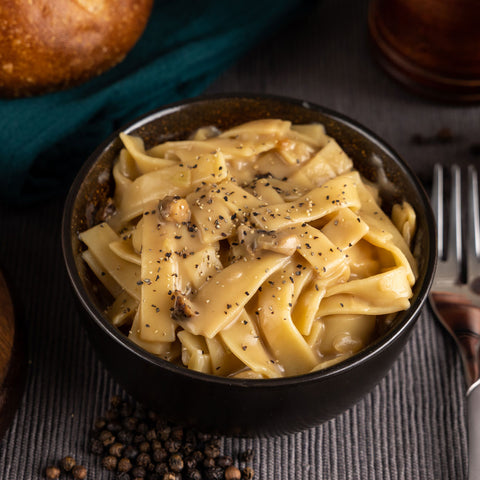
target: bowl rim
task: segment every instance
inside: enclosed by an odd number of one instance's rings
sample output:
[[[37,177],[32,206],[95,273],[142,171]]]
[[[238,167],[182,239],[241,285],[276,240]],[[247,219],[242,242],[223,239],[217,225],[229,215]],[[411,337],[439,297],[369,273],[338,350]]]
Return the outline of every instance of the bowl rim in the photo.
[[[79,170],[69,190],[64,205],[61,229],[61,237],[63,256],[68,275],[78,299],[91,318],[104,333],[131,353],[151,365],[194,380],[227,386],[234,386],[240,388],[274,388],[319,382],[340,375],[344,372],[369,361],[383,352],[409,329],[413,326],[425,302],[432,283],[437,260],[436,235],[434,216],[429,199],[423,186],[414,172],[390,145],[368,128],[347,116],[331,109],[308,101],[286,96],[251,93],[220,93],[199,96],[164,105],[139,116],[116,129],[92,152]],[[76,266],[71,238],[71,219],[76,196],[84,179],[99,158],[117,139],[121,132],[128,133],[152,121],[194,104],[233,99],[255,101],[275,101],[289,104],[316,111],[332,120],[348,127],[367,139],[388,156],[392,157],[398,167],[417,191],[425,208],[425,213],[428,235],[429,249],[423,283],[414,301],[407,310],[411,313],[405,316],[399,324],[385,333],[359,352],[338,363],[320,370],[295,376],[263,379],[251,379],[222,377],[195,371],[160,358],[138,346],[108,321],[91,300],[83,284]]]

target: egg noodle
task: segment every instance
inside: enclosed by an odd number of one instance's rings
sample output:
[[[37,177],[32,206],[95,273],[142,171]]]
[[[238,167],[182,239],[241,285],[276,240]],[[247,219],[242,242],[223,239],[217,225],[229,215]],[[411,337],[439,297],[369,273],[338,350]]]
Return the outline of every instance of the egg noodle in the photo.
[[[357,353],[387,329],[395,313],[408,308],[418,268],[408,245],[415,231],[415,213],[408,203],[394,205],[391,219],[381,210],[378,189],[359,175],[348,156],[320,124],[296,125],[275,118],[248,122],[221,133],[213,127],[201,128],[190,140],[165,142],[146,151],[142,138],[120,134],[124,146],[112,170],[115,183],[113,216],[79,235],[87,248],[83,253],[84,260],[115,299],[107,311],[108,318],[140,347],[165,359],[205,373],[244,378],[271,378],[303,374],[326,367]]]

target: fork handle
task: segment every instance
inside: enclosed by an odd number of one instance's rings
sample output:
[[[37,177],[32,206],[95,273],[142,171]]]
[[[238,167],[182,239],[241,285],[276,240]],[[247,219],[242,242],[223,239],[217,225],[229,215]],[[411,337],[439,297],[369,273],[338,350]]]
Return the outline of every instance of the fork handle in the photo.
[[[468,480],[476,480],[480,479],[480,381],[478,381],[470,387],[467,393],[468,425],[468,456],[469,460],[468,475]]]

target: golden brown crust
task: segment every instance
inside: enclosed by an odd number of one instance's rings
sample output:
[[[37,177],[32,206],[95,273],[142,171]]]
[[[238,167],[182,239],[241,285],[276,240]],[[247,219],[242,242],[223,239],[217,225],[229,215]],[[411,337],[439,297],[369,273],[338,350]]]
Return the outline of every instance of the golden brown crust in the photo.
[[[83,82],[105,71],[121,61],[136,42],[144,30],[151,11],[153,0],[54,0],[1,0],[0,5],[0,96],[7,97],[29,96],[66,88]]]

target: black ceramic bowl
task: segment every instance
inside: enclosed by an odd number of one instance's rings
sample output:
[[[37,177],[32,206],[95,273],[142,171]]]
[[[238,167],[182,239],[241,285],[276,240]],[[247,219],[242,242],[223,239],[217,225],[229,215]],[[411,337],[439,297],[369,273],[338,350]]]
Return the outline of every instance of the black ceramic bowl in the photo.
[[[296,377],[262,380],[222,378],[204,374],[173,365],[141,349],[111,325],[103,314],[107,302],[101,286],[83,262],[80,254],[83,248],[78,238],[79,233],[93,225],[112,190],[111,166],[121,147],[117,131],[90,156],[73,183],[65,205],[62,235],[65,262],[73,287],[81,305],[82,317],[95,350],[109,371],[132,396],[176,422],[189,424],[205,430],[234,434],[276,434],[303,429],[329,419],[353,405],[385,375],[403,347],[425,300],[431,283],[436,260],[434,220],[427,196],[415,176],[395,152],[371,132],[346,117],[321,107],[297,100],[268,96],[229,95],[220,97],[206,97],[166,106],[131,123],[120,130],[143,137],[147,148],[170,139],[183,139],[200,127],[210,125],[225,129],[246,121],[267,117],[287,119],[295,123],[322,122],[328,134],[334,137],[354,161],[356,168],[370,180],[376,181],[380,162],[389,180],[397,187],[382,189],[386,211],[393,202],[407,198],[417,213],[418,225],[414,248],[420,271],[409,310],[398,314],[390,330],[367,348],[345,361],[321,371]]]

